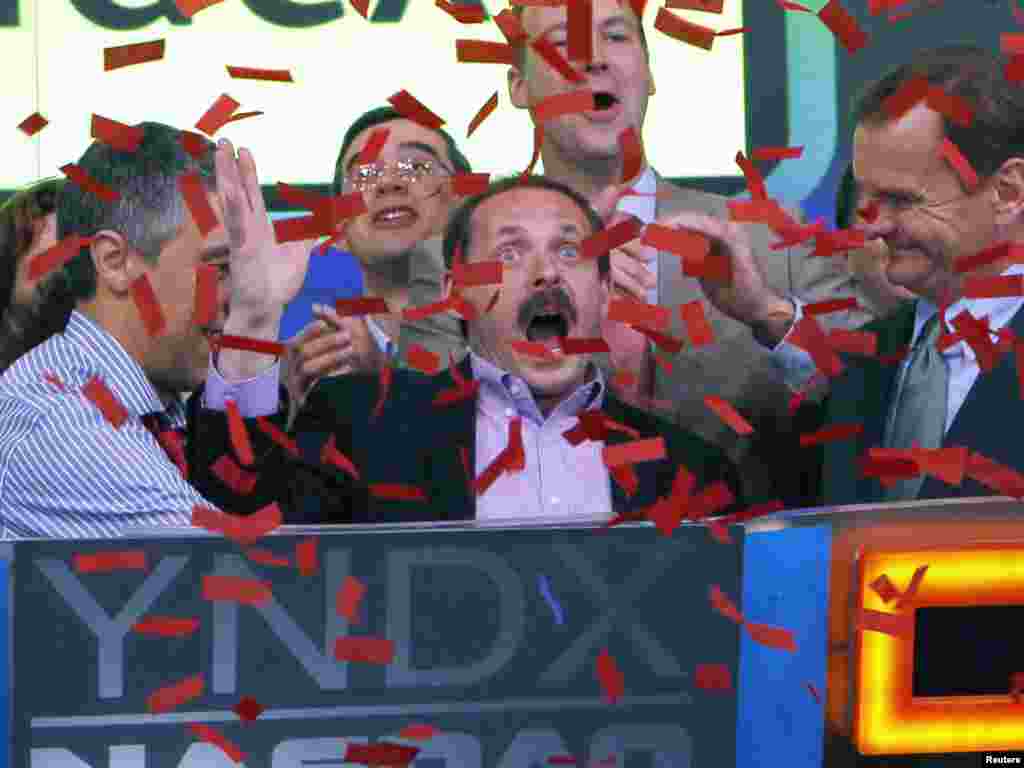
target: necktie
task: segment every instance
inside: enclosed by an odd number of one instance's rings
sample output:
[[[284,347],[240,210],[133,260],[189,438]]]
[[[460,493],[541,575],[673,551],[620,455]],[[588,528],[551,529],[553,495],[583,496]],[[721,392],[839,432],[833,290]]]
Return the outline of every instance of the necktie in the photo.
[[[167,456],[178,468],[184,478],[188,479],[188,469],[185,451],[185,430],[173,426],[171,420],[163,410],[145,414],[141,418],[144,425],[153,435]]]
[[[946,420],[949,372],[943,355],[934,347],[940,327],[938,311],[925,325],[913,350],[895,399],[884,441],[884,447],[903,450],[917,446],[927,449],[939,448],[942,444]],[[895,483],[883,491],[882,498],[891,501],[915,499],[925,478],[916,476]]]

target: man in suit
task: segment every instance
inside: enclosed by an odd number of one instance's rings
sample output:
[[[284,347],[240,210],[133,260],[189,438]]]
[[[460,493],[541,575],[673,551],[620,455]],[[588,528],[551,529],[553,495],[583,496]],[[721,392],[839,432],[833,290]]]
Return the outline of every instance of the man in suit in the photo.
[[[682,274],[678,255],[655,252],[632,243],[611,252],[612,292],[673,309],[669,334],[688,343],[672,360],[671,370],[656,365],[646,337],[621,324],[608,322],[603,333],[611,346],[610,367],[636,373],[642,395],[652,396],[655,403],[671,404],[673,420],[684,429],[692,429],[727,452],[740,465],[746,489],[751,498],[790,497],[786,473],[779,464],[778,440],[790,430],[791,419],[787,406],[790,394],[764,348],[755,342],[747,328],[703,301],[698,281]],[[635,178],[622,179],[624,158],[619,136],[631,126],[641,135],[648,99],[656,93],[643,27],[631,4],[614,0],[593,0],[592,60],[588,63],[570,62],[585,81],[570,83],[527,46],[519,46],[517,64],[509,70],[508,82],[512,104],[525,109],[553,95],[588,87],[597,93],[597,111],[563,116],[545,122],[541,153],[545,175],[567,184],[596,203],[599,196],[628,189],[636,193],[621,197],[617,210],[649,224],[687,210],[728,219],[725,197],[679,187],[664,180],[644,158]],[[772,289],[783,295],[796,295],[813,302],[837,297],[837,286],[846,285],[843,258],[809,258],[806,247],[772,251],[769,246],[776,239],[764,225],[745,226],[751,245]],[[567,8],[513,6],[529,39],[544,38],[567,58]],[[715,338],[713,344],[692,346],[678,306],[701,301]],[[752,436],[738,436],[705,406],[705,398],[711,394],[729,400],[756,428]],[[434,264],[434,274],[420,273],[416,282],[423,287],[441,281],[439,265]],[[430,319],[413,331],[423,338],[431,336]],[[424,260],[419,267],[424,271],[433,266]]]
[[[970,478],[957,486],[947,485],[930,475],[902,479],[884,487],[858,470],[858,461],[872,447],[903,449],[964,446],[1015,470],[1024,469],[1024,454],[1012,426],[1024,418],[1013,354],[997,342],[999,331],[1024,335],[1024,297],[977,298],[965,291],[965,278],[956,261],[991,249],[991,259],[971,272],[971,276],[1020,276],[1024,269],[1012,249],[996,247],[1021,240],[1024,231],[1024,91],[1004,79],[1001,62],[987,51],[967,46],[951,46],[922,52],[864,91],[855,112],[854,169],[862,208],[872,221],[863,225],[868,238],[881,237],[890,252],[885,274],[892,284],[908,289],[917,299],[900,305],[895,312],[864,327],[877,335],[877,357],[842,356],[846,369],[832,381],[830,395],[806,425],[861,424],[858,438],[833,442],[802,463],[791,457],[793,472],[822,482],[809,500],[833,504],[990,494],[1000,484],[984,461],[971,463]],[[779,295],[769,286],[744,234],[737,227],[696,215],[679,215],[674,223],[706,234],[731,256],[734,277],[730,285],[703,283],[705,294],[721,311],[754,328],[797,388],[815,372],[809,356],[790,342],[807,338],[801,303]],[[915,77],[922,79],[973,109],[973,119],[967,127],[933,110],[922,100],[902,114],[892,115],[889,98]],[[910,348],[900,364],[887,363],[884,358]]]
[[[456,288],[467,305],[470,354],[457,367],[432,377],[400,369],[384,379],[373,374],[323,378],[308,396],[294,427],[294,449],[270,438],[267,423],[250,423],[257,479],[251,491],[239,495],[205,469],[231,448],[227,419],[222,411],[201,409],[193,399],[190,444],[196,447],[194,483],[225,509],[245,515],[272,500],[283,503],[289,522],[394,522],[418,520],[504,519],[537,520],[607,519],[720,482],[740,496],[736,467],[715,447],[615,398],[588,354],[560,354],[560,338],[591,339],[598,337],[608,295],[608,257],[584,258],[581,242],[604,225],[585,199],[566,186],[538,177],[500,181],[459,209],[447,229],[444,246],[446,263],[456,271],[486,262],[501,265],[501,285],[466,282]],[[605,445],[663,437],[665,457],[606,467]],[[241,283],[277,265],[248,263],[234,270],[233,279]],[[271,318],[279,309],[255,306],[240,311]],[[454,264],[457,251],[467,264]],[[445,295],[455,290],[449,277]]]

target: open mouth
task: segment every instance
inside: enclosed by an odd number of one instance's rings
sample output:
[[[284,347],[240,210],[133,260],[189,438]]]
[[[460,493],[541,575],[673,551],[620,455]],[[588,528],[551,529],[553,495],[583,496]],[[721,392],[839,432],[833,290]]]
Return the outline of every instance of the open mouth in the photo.
[[[383,228],[402,227],[408,226],[416,220],[417,214],[415,210],[407,206],[397,206],[385,208],[375,213],[372,219],[375,226]]]
[[[551,344],[568,335],[569,329],[568,319],[561,312],[542,312],[534,315],[526,326],[526,336],[529,341],[533,341]]]

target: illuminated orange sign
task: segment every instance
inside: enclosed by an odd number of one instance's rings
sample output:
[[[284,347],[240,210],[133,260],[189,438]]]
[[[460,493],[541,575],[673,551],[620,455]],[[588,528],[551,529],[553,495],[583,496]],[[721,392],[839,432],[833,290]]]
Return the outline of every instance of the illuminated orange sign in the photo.
[[[857,585],[858,617],[862,610],[896,614],[893,601],[887,605],[869,585],[884,574],[901,589],[906,588],[918,566],[929,566],[912,605],[899,612],[910,617],[897,636],[875,631],[857,631],[855,645],[855,693],[854,741],[861,753],[867,755],[1024,750],[1024,705],[1005,695],[938,697],[912,697],[912,669],[914,642],[914,611],[918,608],[938,606],[953,607],[1024,604],[1024,543],[894,552],[867,552],[860,558]]]

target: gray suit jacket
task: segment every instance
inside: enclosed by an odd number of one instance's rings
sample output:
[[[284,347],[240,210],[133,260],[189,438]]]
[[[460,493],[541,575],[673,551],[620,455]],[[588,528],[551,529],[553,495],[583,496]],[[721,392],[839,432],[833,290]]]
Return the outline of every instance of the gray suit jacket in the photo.
[[[662,251],[659,258],[659,302],[673,308],[671,334],[689,343],[677,306],[699,299],[715,335],[715,343],[698,349],[687,344],[673,360],[671,373],[657,365],[654,398],[672,402],[675,410],[673,420],[682,428],[694,432],[722,449],[740,467],[746,499],[755,501],[771,498],[796,498],[800,493],[786,481],[792,468],[780,446],[790,444],[793,422],[788,409],[790,394],[766,349],[753,339],[749,328],[717,311],[705,299],[698,280],[683,275],[679,257]],[[778,238],[764,225],[745,225],[753,252],[760,262],[771,287],[782,295],[795,295],[809,302],[845,297],[854,294],[866,306],[849,275],[844,257],[809,257],[810,249],[803,247],[774,251],[768,246]],[[445,365],[451,351],[457,362],[467,351],[456,318],[444,313],[416,323],[403,323],[399,348],[403,360],[410,344],[415,343],[441,355]],[[688,189],[658,179],[657,217],[689,210],[727,219],[726,197]],[[415,306],[439,300],[444,267],[439,238],[423,243],[423,257],[413,261],[411,272],[410,303]],[[731,402],[755,428],[754,435],[739,437],[704,405],[705,396],[716,395]],[[824,318],[826,327],[858,328],[865,320],[864,312]]]

